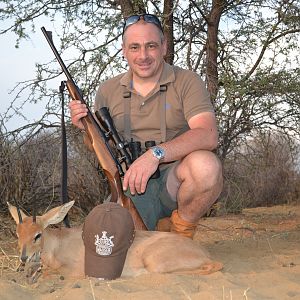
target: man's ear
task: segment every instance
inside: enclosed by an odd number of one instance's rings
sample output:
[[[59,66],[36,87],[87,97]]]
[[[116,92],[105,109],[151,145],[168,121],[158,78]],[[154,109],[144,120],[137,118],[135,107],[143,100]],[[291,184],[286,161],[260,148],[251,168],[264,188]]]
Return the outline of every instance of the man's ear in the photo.
[[[167,52],[167,40],[164,36],[164,39],[162,43],[163,49],[163,56],[166,56]]]
[[[126,59],[128,58],[126,58],[125,47],[125,46],[123,42],[122,44],[122,57]]]

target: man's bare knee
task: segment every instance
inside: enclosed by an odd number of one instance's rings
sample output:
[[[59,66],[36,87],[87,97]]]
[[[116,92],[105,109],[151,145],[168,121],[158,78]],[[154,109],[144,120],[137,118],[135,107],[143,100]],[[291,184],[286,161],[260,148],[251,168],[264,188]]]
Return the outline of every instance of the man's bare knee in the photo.
[[[182,181],[187,180],[191,180],[197,182],[204,183],[204,182],[208,185],[214,185],[218,181],[220,181],[220,177],[222,177],[222,166],[220,161],[217,156],[213,153],[209,151],[196,151],[187,156],[186,156],[178,166],[176,170],[176,174],[178,178]]]

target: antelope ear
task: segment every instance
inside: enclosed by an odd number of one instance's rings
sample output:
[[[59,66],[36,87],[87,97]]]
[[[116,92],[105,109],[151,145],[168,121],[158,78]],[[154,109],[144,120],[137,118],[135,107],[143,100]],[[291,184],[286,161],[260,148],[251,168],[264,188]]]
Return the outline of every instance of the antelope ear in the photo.
[[[40,222],[42,223],[43,229],[44,229],[51,224],[56,224],[62,221],[70,209],[73,205],[75,201],[71,201],[67,203],[58,207],[56,207],[50,210],[42,216],[40,218]]]
[[[19,224],[19,218],[17,210],[17,208],[9,203],[10,202],[7,202],[8,208],[10,213],[14,220],[15,220],[16,224]],[[22,218],[23,219],[28,216],[20,209],[20,211]]]

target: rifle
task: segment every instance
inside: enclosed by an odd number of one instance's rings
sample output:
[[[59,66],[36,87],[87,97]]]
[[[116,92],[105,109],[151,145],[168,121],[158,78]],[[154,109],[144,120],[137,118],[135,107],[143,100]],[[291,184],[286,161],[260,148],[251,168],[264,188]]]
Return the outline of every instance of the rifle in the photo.
[[[66,85],[70,95],[73,100],[79,100],[88,108],[87,116],[82,118],[82,122],[93,149],[100,164],[108,180],[111,192],[111,202],[117,202],[129,210],[133,219],[136,230],[147,230],[145,225],[133,203],[132,200],[124,195],[122,188],[120,175],[123,176],[124,174],[121,164],[121,162],[125,160],[127,164],[131,163],[130,157],[121,141],[117,136],[117,132],[112,130],[112,124],[100,119],[101,123],[106,124],[105,129],[109,130],[106,132],[101,128],[84,99],[58,52],[52,40],[52,33],[47,31],[43,26],[41,29],[57,60],[67,78]],[[120,160],[116,157],[112,148],[109,143],[109,136],[114,135],[114,139],[118,144],[117,150],[124,156]],[[104,114],[97,114],[98,119],[104,116],[108,113],[104,111]]]

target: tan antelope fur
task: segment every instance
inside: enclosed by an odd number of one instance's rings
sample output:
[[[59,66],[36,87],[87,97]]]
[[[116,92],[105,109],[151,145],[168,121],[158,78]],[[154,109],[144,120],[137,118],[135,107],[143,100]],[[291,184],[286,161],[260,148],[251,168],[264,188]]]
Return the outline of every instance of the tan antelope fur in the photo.
[[[36,217],[36,222],[30,217],[20,210],[22,217],[22,222],[19,222],[18,212],[16,207],[8,203],[9,210],[13,218],[17,224],[16,232],[18,237],[18,243],[20,251],[20,260],[24,262],[32,262],[41,260],[44,269],[46,267],[60,271],[67,276],[76,277],[84,277],[84,248],[82,238],[82,227],[64,228],[47,228],[51,224],[56,224],[62,221],[65,216],[74,203],[74,200],[65,204],[50,210],[43,215]],[[152,273],[200,274],[205,275],[221,270],[223,266],[220,262],[213,261],[209,258],[209,254],[197,242],[174,233],[153,231],[136,231],[134,241],[128,251],[123,271],[121,277],[133,277],[141,274]]]

